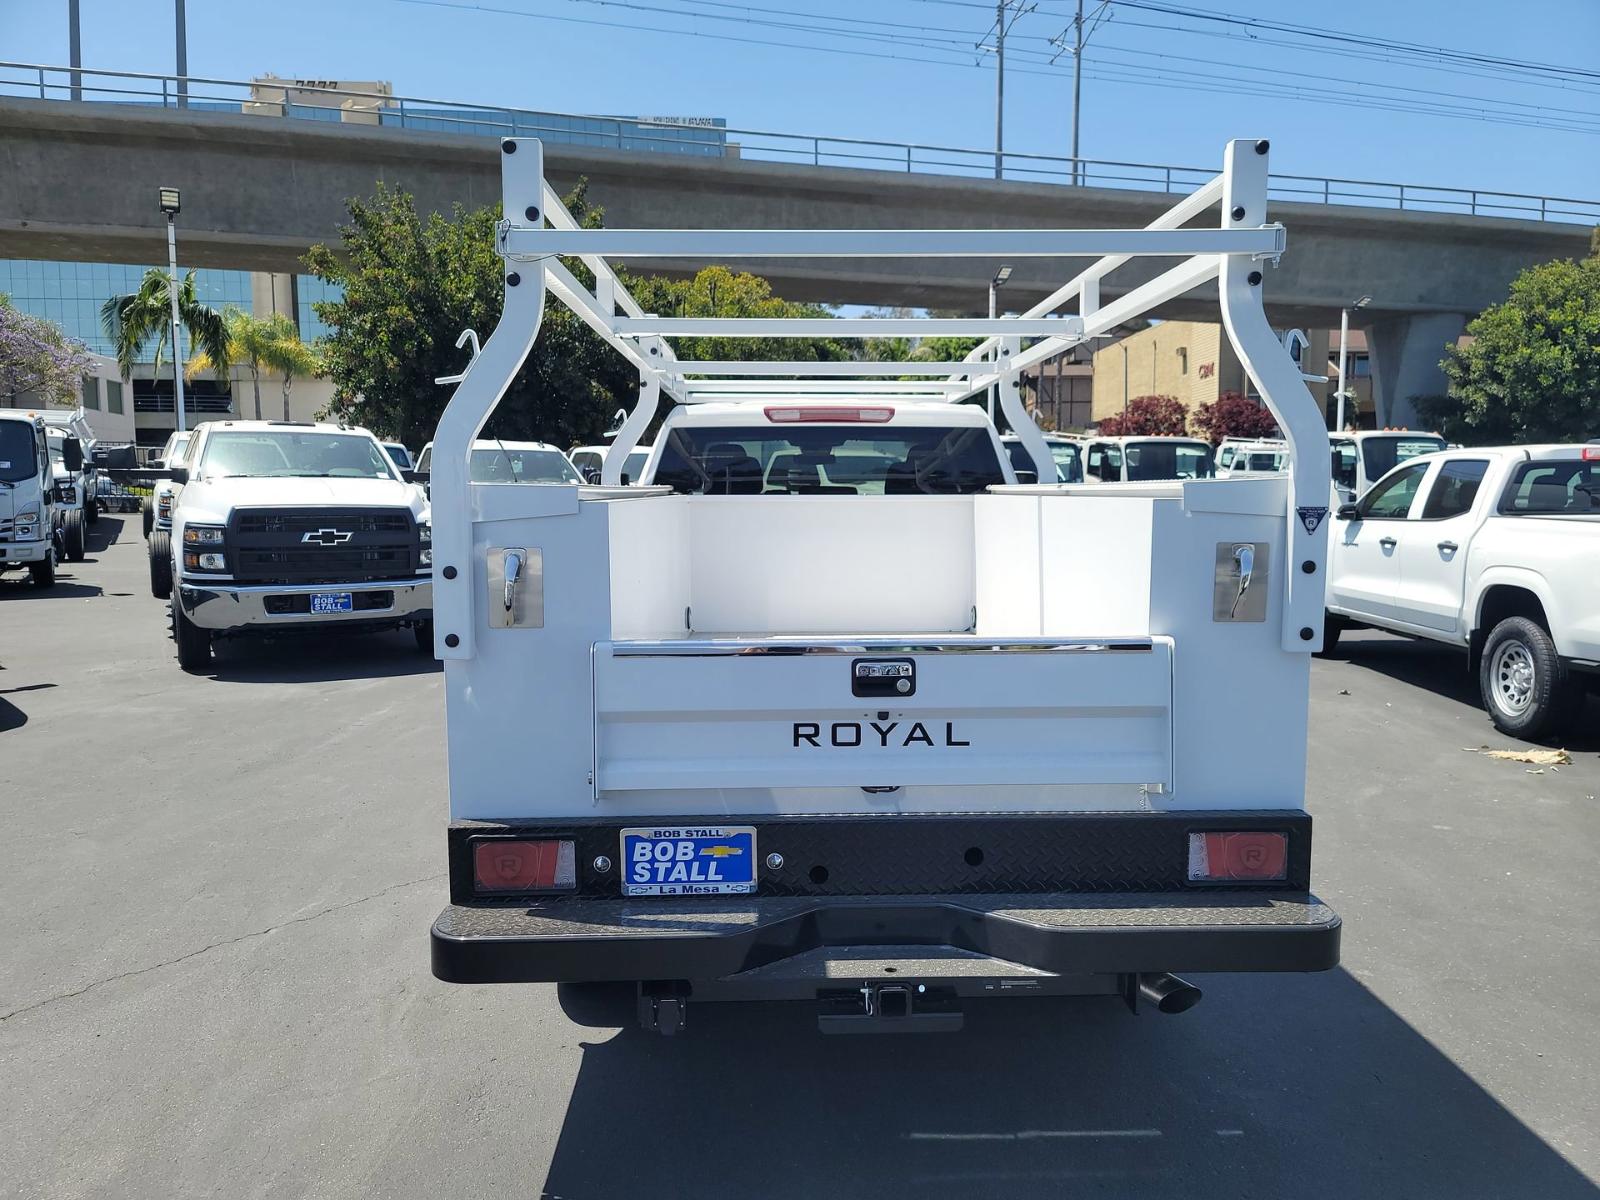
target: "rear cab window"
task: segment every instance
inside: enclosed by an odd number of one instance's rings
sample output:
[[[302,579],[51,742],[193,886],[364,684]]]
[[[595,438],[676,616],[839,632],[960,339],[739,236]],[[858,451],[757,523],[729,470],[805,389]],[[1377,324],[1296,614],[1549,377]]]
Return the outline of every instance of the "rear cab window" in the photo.
[[[1521,515],[1586,514],[1600,512],[1600,462],[1574,458],[1554,460],[1538,460],[1522,463],[1513,472],[1501,497],[1498,512],[1503,515]]]
[[[969,494],[1007,482],[987,426],[865,426],[855,423],[802,425],[679,426],[671,430],[662,444],[653,482],[686,494],[715,495],[763,494],[856,495]]]
[[[1125,448],[1127,464],[1126,478],[1130,481],[1152,481],[1211,478],[1215,472],[1210,446],[1203,443],[1182,443],[1158,441],[1127,442]]]
[[[1413,458],[1447,449],[1443,438],[1430,435],[1397,434],[1392,436],[1367,437],[1362,440],[1361,449],[1368,483],[1377,481],[1395,467]]]

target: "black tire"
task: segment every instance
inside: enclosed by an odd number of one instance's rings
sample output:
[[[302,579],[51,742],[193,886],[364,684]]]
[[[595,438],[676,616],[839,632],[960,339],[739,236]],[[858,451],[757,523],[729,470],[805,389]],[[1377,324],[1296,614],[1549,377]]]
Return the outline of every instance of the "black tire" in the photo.
[[[73,562],[81,562],[85,556],[85,534],[82,509],[70,509],[63,512],[62,531],[63,548],[66,558]]]
[[[53,551],[44,561],[30,564],[29,571],[32,584],[37,587],[46,589],[54,587],[56,580],[56,564]]]
[[[164,600],[170,598],[172,591],[172,566],[170,532],[165,530],[157,530],[152,533],[148,547],[150,585],[152,594],[155,598]]]
[[[154,516],[150,499],[146,498],[140,502],[141,517],[143,536],[148,540],[152,534]]]
[[[171,603],[171,615],[174,640],[176,644],[180,667],[186,672],[197,672],[205,670],[210,664],[212,655],[212,639],[210,631],[196,626],[183,613],[175,598]]]
[[[426,654],[431,657],[434,652],[434,629],[432,619],[412,627],[418,651]]]
[[[631,1026],[637,1019],[637,985],[630,982],[563,982],[557,984],[557,1001],[567,1019],[577,1025],[589,1028],[617,1028]]]
[[[1316,657],[1329,658],[1335,657],[1340,638],[1344,628],[1343,619],[1331,613],[1325,613],[1322,649],[1316,653]]]
[[[1528,741],[1559,731],[1578,716],[1585,698],[1583,690],[1571,677],[1546,629],[1526,617],[1510,617],[1497,624],[1487,637],[1479,667],[1480,692],[1491,721],[1499,731]]]

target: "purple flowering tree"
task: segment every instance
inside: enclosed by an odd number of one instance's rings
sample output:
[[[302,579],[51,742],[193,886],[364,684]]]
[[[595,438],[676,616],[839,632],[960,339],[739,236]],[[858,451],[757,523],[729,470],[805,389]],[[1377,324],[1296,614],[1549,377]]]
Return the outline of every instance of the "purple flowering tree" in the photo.
[[[90,354],[84,345],[69,337],[54,323],[20,312],[0,296],[0,396],[9,405],[14,405],[18,396],[27,393],[34,394],[42,405],[70,405],[79,394],[81,376],[92,366]]]

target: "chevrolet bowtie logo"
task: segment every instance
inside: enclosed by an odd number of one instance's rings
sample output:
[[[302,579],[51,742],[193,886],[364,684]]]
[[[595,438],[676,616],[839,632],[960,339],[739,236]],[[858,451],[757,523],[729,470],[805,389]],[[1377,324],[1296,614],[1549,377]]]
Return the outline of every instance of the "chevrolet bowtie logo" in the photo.
[[[323,528],[316,531],[303,533],[302,544],[318,544],[326,547],[338,545],[349,541],[353,536],[353,532],[327,528]]]
[[[721,858],[741,855],[743,851],[739,847],[724,845],[717,845],[704,848],[699,851],[702,856],[710,856],[716,858]]]

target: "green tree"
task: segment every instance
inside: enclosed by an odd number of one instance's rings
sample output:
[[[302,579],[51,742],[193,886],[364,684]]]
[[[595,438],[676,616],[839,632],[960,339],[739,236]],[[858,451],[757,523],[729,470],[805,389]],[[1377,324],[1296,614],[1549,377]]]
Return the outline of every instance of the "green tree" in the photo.
[[[254,395],[254,419],[263,419],[260,380],[263,369],[283,374],[283,420],[289,420],[289,394],[294,376],[316,374],[317,360],[311,349],[302,342],[294,322],[284,314],[275,312],[265,317],[258,317],[236,306],[224,309],[223,318],[227,336],[227,362],[217,376],[227,384],[228,363],[246,366],[251,373]],[[200,349],[191,357],[185,368],[185,377],[191,379],[205,370],[217,370],[207,350]]]
[[[1581,440],[1600,433],[1600,255],[1579,262],[1557,261],[1527,269],[1513,281],[1508,299],[1485,310],[1466,327],[1470,340],[1466,345],[1447,347],[1441,366],[1449,381],[1449,397],[1416,397],[1419,412],[1449,439],[1474,444]]]
[[[662,316],[736,318],[828,318],[834,314],[827,306],[787,301],[773,295],[770,282],[750,273],[736,273],[721,265],[700,270],[691,280],[628,276],[626,285],[645,311]],[[672,343],[680,359],[742,360],[840,361],[858,357],[849,341],[822,338],[676,337]]]
[[[500,215],[498,206],[470,210],[458,204],[451,214],[419,214],[412,195],[380,185],[373,198],[348,200],[341,247],[314,246],[304,258],[309,272],[342,288],[342,299],[318,303],[316,311],[332,332],[320,343],[325,371],[335,386],[330,413],[414,445],[431,439],[451,390],[434,378],[461,372],[466,352],[454,346],[462,330],[470,328],[486,338],[499,319],[503,298],[503,263],[495,252],[495,224]],[[502,401],[486,433],[505,438],[542,438],[562,445],[597,440],[618,404],[630,404],[637,395],[637,371],[559,303],[547,303],[537,342]],[[602,214],[588,204],[583,182],[565,200],[570,211],[585,227],[598,227]],[[577,259],[562,260],[584,284],[592,286],[592,274]]]
[[[153,364],[158,376],[171,332],[169,277],[165,270],[151,268],[144,274],[137,292],[108,298],[101,307],[101,322],[104,333],[113,346],[121,374],[126,378],[151,341],[155,341]],[[228,365],[228,336],[222,314],[199,299],[195,283],[195,272],[190,269],[178,287],[179,321],[189,335],[191,345],[204,352],[224,375]]]

